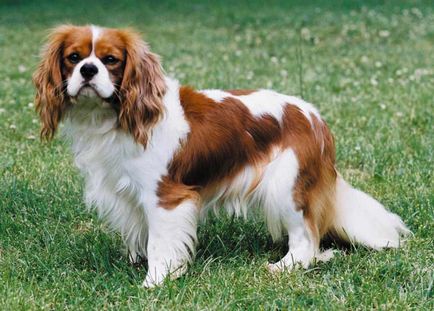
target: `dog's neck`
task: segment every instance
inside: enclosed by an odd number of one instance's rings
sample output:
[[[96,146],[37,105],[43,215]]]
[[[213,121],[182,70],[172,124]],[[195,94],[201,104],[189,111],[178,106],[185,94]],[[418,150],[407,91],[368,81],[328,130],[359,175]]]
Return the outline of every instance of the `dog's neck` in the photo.
[[[69,124],[70,122],[74,126],[80,126],[92,128],[96,128],[109,121],[115,125],[117,119],[115,110],[110,106],[110,104],[99,98],[95,96],[81,96],[81,95],[76,98],[71,99],[71,102],[66,112],[65,119],[65,123]]]

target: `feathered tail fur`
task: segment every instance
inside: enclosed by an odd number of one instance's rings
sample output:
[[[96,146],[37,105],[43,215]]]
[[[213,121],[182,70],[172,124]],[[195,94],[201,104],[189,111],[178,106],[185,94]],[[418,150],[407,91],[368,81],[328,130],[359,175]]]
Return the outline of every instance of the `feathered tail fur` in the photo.
[[[350,186],[342,177],[338,176],[337,180],[336,195],[336,203],[335,208],[336,214],[333,226],[334,232],[339,238],[352,243],[358,243],[374,249],[391,248],[399,248],[402,244],[402,237],[411,233],[399,216],[387,210],[377,201],[367,194]]]

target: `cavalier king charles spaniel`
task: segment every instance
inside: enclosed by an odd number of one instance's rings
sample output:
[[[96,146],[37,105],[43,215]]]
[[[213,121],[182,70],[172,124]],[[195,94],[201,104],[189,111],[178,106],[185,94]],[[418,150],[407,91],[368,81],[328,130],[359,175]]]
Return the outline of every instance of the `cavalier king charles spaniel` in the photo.
[[[400,247],[402,237],[410,232],[398,215],[388,211],[376,200],[346,183],[336,170],[334,141],[329,129],[315,107],[299,98],[264,89],[254,90],[196,90],[164,75],[159,59],[137,33],[129,29],[114,29],[91,26],[64,25],[54,29],[49,37],[33,79],[37,90],[35,102],[42,123],[41,137],[52,139],[60,122],[64,123],[63,134],[70,142],[75,161],[85,180],[85,201],[120,234],[127,247],[131,262],[147,257],[148,271],[143,284],[147,288],[161,284],[167,276],[175,278],[183,274],[195,253],[196,235],[199,217],[211,209],[223,209],[234,216],[262,215],[273,241],[287,235],[289,251],[280,261],[266,265],[269,271],[275,273],[299,266],[306,268],[317,261],[331,259],[333,251],[320,251],[319,245],[323,236],[330,235],[375,249]]]

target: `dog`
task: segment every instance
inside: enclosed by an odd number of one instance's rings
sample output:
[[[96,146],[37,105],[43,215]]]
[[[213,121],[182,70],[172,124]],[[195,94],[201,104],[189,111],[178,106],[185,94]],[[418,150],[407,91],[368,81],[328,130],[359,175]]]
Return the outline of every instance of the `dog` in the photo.
[[[142,286],[151,287],[161,284],[167,276],[175,278],[183,274],[194,256],[198,221],[209,209],[224,209],[231,215],[248,217],[255,208],[262,213],[273,241],[287,235],[289,251],[280,261],[266,265],[273,274],[299,266],[306,268],[317,261],[330,259],[334,253],[330,250],[320,252],[320,240],[327,235],[334,235],[343,240],[364,245],[373,249],[398,248],[402,239],[409,231],[399,216],[388,211],[372,197],[351,187],[338,173],[335,166],[335,149],[333,136],[316,108],[302,99],[268,90],[197,90],[188,86],[181,86],[177,80],[165,76],[158,56],[152,52],[137,32],[130,29],[110,29],[92,25],[82,26],[64,25],[53,29],[43,50],[40,63],[33,77],[36,88],[35,105],[41,120],[41,137],[49,140],[53,137],[60,122],[64,123],[63,135],[70,142],[76,165],[84,177],[86,205],[96,208],[97,213],[119,232],[128,250],[131,262],[147,257],[148,271]]]

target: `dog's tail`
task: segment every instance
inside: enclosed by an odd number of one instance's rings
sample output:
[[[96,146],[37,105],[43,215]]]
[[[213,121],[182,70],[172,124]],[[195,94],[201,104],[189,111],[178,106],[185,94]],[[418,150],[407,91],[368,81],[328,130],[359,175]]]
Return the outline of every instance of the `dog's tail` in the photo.
[[[367,194],[352,187],[338,175],[336,187],[335,215],[332,232],[340,238],[351,243],[358,243],[374,249],[391,248],[398,248],[402,243],[402,237],[411,233],[399,216],[387,210],[377,201]]]

